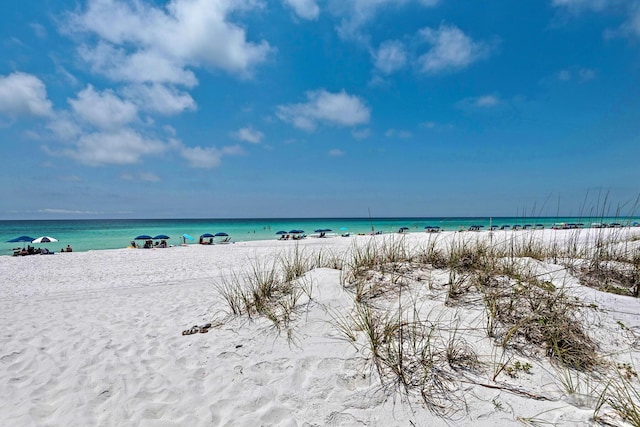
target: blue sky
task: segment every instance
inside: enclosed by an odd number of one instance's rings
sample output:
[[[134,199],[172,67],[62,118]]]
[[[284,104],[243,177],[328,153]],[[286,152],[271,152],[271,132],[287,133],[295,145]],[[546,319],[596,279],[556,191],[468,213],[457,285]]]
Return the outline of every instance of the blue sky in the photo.
[[[0,13],[0,219],[231,217],[320,217],[373,216],[500,216],[589,214],[603,209],[633,213],[640,180],[640,0],[171,0],[43,0],[36,2],[9,2]]]

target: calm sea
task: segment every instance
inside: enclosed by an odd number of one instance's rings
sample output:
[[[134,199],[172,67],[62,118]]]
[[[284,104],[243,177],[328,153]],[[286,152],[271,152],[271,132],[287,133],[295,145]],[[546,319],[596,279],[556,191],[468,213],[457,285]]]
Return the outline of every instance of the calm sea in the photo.
[[[169,244],[182,244],[181,236],[185,233],[197,239],[202,234],[223,232],[228,234],[233,241],[243,241],[276,239],[278,231],[304,230],[305,234],[312,234],[318,229],[329,229],[338,234],[349,232],[353,234],[376,232],[390,233],[396,232],[402,227],[408,227],[407,232],[425,232],[425,227],[440,227],[444,230],[453,230],[466,229],[473,225],[479,225],[488,230],[490,225],[532,225],[541,224],[548,228],[557,223],[579,223],[589,226],[594,222],[603,223],[617,222],[627,226],[639,222],[640,218],[578,218],[574,217],[534,218],[517,218],[513,217],[491,218],[449,218],[357,218],[253,219],[123,219],[111,220],[46,220],[0,221],[0,255],[11,255],[13,248],[22,247],[23,243],[9,243],[8,240],[24,235],[33,237],[48,236],[56,238],[59,242],[36,245],[56,252],[69,245],[76,251],[123,248],[127,247],[130,241],[142,234],[153,236],[164,234],[170,236]]]

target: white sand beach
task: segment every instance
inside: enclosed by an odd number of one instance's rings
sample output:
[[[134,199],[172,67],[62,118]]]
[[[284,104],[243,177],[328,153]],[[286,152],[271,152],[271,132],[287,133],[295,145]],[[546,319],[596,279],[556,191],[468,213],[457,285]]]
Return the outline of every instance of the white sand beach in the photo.
[[[314,268],[302,277],[308,295],[301,295],[287,333],[264,316],[233,316],[218,289],[224,278],[243,277],[254,265],[267,268],[279,259],[291,257],[296,247],[308,257],[319,252],[347,260],[354,247],[365,247],[373,240],[420,247],[437,237],[440,246],[449,247],[453,239],[487,239],[490,233],[446,233],[339,237],[293,241],[262,241],[208,246],[192,245],[150,250],[128,249],[65,253],[46,256],[0,257],[0,385],[0,426],[435,426],[439,425],[482,426],[509,425],[597,425],[593,415],[614,425],[627,425],[620,414],[606,403],[596,411],[598,394],[607,381],[604,375],[573,374],[554,365],[543,351],[518,353],[514,347],[504,352],[486,333],[486,308],[471,295],[467,304],[445,304],[444,290],[451,277],[441,269],[424,269],[405,290],[432,324],[447,325],[434,337],[445,343],[458,342],[477,353],[477,363],[469,369],[449,369],[447,379],[451,392],[451,412],[444,417],[433,412],[419,395],[386,382],[384,386],[366,351],[346,338],[336,325],[339,319],[348,319],[354,308],[354,292],[342,285],[346,269]],[[581,315],[590,336],[598,343],[598,353],[612,366],[624,366],[630,383],[636,386],[640,349],[640,301],[636,298],[607,293],[583,286],[561,264],[522,258],[545,279],[582,301]],[[532,241],[570,242],[575,231],[545,230],[518,232]],[[182,336],[183,329],[212,322],[209,332]],[[625,229],[624,243],[637,253],[633,235],[640,235],[640,229]],[[491,239],[507,242],[516,232],[496,232]],[[575,241],[582,245],[594,236],[585,230]],[[395,299],[389,298],[389,313],[394,314]],[[567,378],[575,378],[576,387],[567,387]]]

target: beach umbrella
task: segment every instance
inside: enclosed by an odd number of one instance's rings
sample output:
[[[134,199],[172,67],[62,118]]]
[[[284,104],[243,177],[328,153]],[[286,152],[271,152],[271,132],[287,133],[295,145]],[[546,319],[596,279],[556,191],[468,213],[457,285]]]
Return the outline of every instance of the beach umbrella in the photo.
[[[288,233],[295,234],[304,233],[304,231],[303,230],[299,230],[296,229],[292,230]]]
[[[214,235],[210,233],[206,233],[199,236],[202,238],[210,238],[214,237]]]
[[[29,242],[31,242],[35,239],[29,236],[23,236],[25,235],[9,240],[7,241],[11,243],[22,242],[23,244],[23,249],[24,247],[24,243]]]
[[[42,236],[38,238],[33,240],[32,243],[37,244],[41,243],[45,243],[58,242],[58,240],[52,237],[46,236]]]
[[[154,240],[163,240],[170,239],[170,237],[166,235],[160,234],[162,235],[158,235],[152,238]]]
[[[286,231],[282,231],[282,230],[277,232],[274,234],[281,235],[285,235],[290,233]]]
[[[227,233],[223,232],[219,232],[215,234],[214,237],[228,237],[229,235]]]
[[[327,231],[324,229],[316,229],[314,232],[319,233]]]
[[[182,235],[183,240],[186,239],[191,240],[189,241],[194,241],[195,239],[191,236],[185,233],[185,234]]]
[[[133,240],[151,240],[152,238],[151,236],[147,235],[140,235],[134,238],[136,239]]]
[[[19,236],[19,237],[6,241],[9,242],[14,243],[17,242],[31,242],[36,239],[29,236]]]

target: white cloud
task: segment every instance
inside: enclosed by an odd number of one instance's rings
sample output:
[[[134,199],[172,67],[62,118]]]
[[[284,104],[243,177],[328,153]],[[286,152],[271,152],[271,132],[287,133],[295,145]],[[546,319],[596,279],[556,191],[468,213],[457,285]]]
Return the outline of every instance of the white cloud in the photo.
[[[385,74],[390,74],[401,69],[405,66],[407,60],[407,56],[404,45],[399,41],[393,40],[382,42],[378,50],[375,54],[375,68]]]
[[[123,49],[101,41],[94,47],[83,45],[78,50],[80,57],[91,65],[92,72],[104,75],[113,81],[135,83],[162,83],[177,84],[190,87],[197,85],[197,79],[192,71],[185,69],[181,62],[154,52],[145,51],[129,54]]]
[[[561,81],[567,81],[571,80],[571,72],[568,70],[560,70],[557,74],[557,79]]]
[[[92,215],[101,214],[104,212],[98,211],[86,211],[78,210],[62,209],[50,208],[47,208],[36,211],[38,212],[50,214],[75,214]]]
[[[157,182],[161,181],[161,179],[158,175],[151,173],[146,172],[142,172],[139,174],[140,180],[148,182]]]
[[[264,136],[262,132],[255,130],[251,126],[242,128],[237,131],[232,133],[233,137],[242,141],[251,143],[256,144],[260,143]]]
[[[460,101],[456,104],[459,108],[466,109],[471,109],[475,110],[482,109],[491,109],[500,106],[504,103],[498,96],[489,94],[477,97],[472,97],[466,98]]]
[[[136,104],[140,110],[167,115],[175,115],[187,110],[193,111],[197,108],[196,104],[190,94],[169,86],[160,84],[139,84],[125,87],[122,92],[129,101]]]
[[[281,120],[291,123],[296,127],[308,131],[313,131],[319,123],[324,123],[342,126],[354,126],[367,123],[370,117],[370,110],[360,98],[356,96],[347,94],[344,90],[338,93],[331,93],[324,90],[318,90],[316,91],[310,91],[306,93],[308,101],[304,103],[285,105],[278,106],[276,114]]]
[[[47,38],[48,33],[47,32],[46,28],[42,25],[38,23],[34,22],[33,22],[29,24],[32,29],[34,33],[38,38],[43,39]]]
[[[572,81],[576,81],[582,83],[592,80],[596,77],[596,71],[592,69],[578,67],[574,67],[570,69],[564,69],[559,71],[555,74],[555,78],[560,81],[567,82]]]
[[[163,8],[142,0],[133,2],[117,0],[89,0],[86,8],[78,13],[70,14],[66,30],[70,32],[85,33],[97,36],[99,40],[94,46],[87,44],[80,49],[81,57],[91,64],[94,71],[99,72],[115,80],[140,83],[145,82],[168,83],[192,86],[198,81],[188,67],[204,67],[221,70],[241,76],[249,76],[254,67],[265,60],[272,49],[266,41],[255,43],[248,41],[245,29],[229,21],[229,14],[257,6],[257,2],[250,0],[173,0]]]
[[[328,154],[333,157],[339,157],[344,155],[345,154],[344,151],[343,151],[339,149],[333,149],[329,150]]]
[[[19,72],[15,72],[6,76],[0,75],[0,114],[4,113],[13,116],[49,116],[52,112],[52,103],[47,97],[46,88],[45,84],[38,78],[30,74]]]
[[[222,157],[226,155],[239,155],[244,153],[241,147],[236,145],[237,146],[228,146],[221,149],[214,147],[182,147],[181,152],[182,156],[186,159],[192,168],[214,168],[220,165]]]
[[[430,73],[436,73],[459,70],[467,67],[478,60],[486,58],[492,50],[489,44],[482,42],[475,42],[457,27],[446,25],[441,25],[437,30],[429,28],[425,28],[420,31],[420,35],[431,45],[431,49],[425,54],[419,57],[418,61],[423,72]]]
[[[400,7],[405,5],[414,1],[426,7],[432,7],[438,4],[440,0],[353,0],[349,1],[343,1],[337,2],[334,11],[342,18],[338,28],[338,34],[345,39],[362,40],[361,28],[374,18],[379,11],[386,7]]]
[[[54,119],[49,122],[46,126],[56,137],[62,141],[69,141],[74,140],[77,136],[81,134],[82,130],[80,126],[76,122],[68,112],[59,112]]]
[[[357,139],[358,140],[362,140],[368,138],[371,134],[371,130],[368,128],[363,128],[365,129],[361,129],[353,130],[351,133],[353,138]]]
[[[559,7],[565,7],[571,10],[576,11],[585,10],[585,9],[598,11],[604,9],[606,6],[611,4],[611,0],[552,0],[552,6]]]
[[[163,153],[170,148],[170,144],[164,143],[160,141],[146,138],[138,133],[130,129],[122,129],[111,132],[99,132],[84,134],[79,137],[74,143],[74,148],[64,149],[63,154],[73,158],[85,164],[95,166],[110,164],[133,164],[139,162],[141,157],[145,155],[151,155]]]
[[[67,182],[80,182],[84,181],[79,177],[75,175],[65,175],[63,176],[59,176],[56,178],[60,181]]]
[[[310,20],[314,20],[318,18],[320,10],[315,0],[284,0],[284,3],[293,9],[297,16],[304,19]]]
[[[404,139],[409,138],[413,135],[410,131],[395,129],[391,128],[393,129],[390,129],[385,132],[385,136],[395,138],[400,138]]]
[[[620,12],[626,16],[625,21],[615,29],[607,29],[604,33],[605,37],[618,37],[623,36],[640,37],[640,0],[552,0],[552,6],[563,9],[575,14],[587,11],[599,13],[606,13],[611,11]]]
[[[476,98],[474,102],[476,106],[481,107],[492,107],[497,106],[500,102],[500,101],[496,96],[492,95],[485,95],[477,98]]]
[[[115,129],[137,120],[137,115],[138,109],[134,104],[119,97],[111,90],[105,90],[101,92],[97,92],[90,84],[85,89],[78,93],[77,98],[68,100],[76,116],[95,127],[102,129]]]
[[[640,37],[640,1],[636,1],[628,5],[629,9],[628,13],[627,20],[622,24],[617,32],[623,35],[630,35],[636,37]],[[616,32],[612,32],[612,35],[616,36]]]

